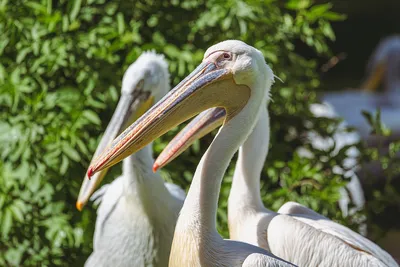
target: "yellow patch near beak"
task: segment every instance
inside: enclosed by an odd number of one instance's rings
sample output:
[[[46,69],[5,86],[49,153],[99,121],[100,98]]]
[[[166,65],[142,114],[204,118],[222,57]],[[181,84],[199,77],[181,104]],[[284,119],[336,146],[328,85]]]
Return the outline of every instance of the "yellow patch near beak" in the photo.
[[[154,102],[154,96],[150,96],[147,100],[139,105],[135,112],[128,121],[126,125],[129,125],[136,121],[139,118],[148,110],[153,106]]]

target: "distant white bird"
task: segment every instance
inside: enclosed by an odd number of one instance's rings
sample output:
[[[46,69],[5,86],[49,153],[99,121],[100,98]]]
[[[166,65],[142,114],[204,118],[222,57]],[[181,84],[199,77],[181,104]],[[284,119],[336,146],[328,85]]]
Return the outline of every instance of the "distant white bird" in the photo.
[[[94,239],[94,250],[84,265],[88,267],[113,266],[168,266],[168,262],[175,224],[185,196],[184,191],[177,186],[172,184],[164,183],[159,174],[151,172],[154,160],[152,154],[152,145],[149,144],[123,161],[122,175],[111,183],[102,187],[93,196],[97,203],[101,203],[98,209]],[[122,94],[116,110],[94,155],[98,155],[128,124],[140,116],[157,101],[161,99],[169,90],[169,79],[168,66],[162,55],[158,55],[152,52],[145,52],[128,68],[124,75],[122,83]],[[95,174],[90,180],[85,176],[77,202],[77,208],[82,209],[106,173],[107,169]],[[92,175],[89,170],[88,175]]]
[[[252,131],[261,115],[269,96],[269,90],[273,80],[273,74],[260,51],[240,41],[231,40],[222,42],[211,47],[206,52],[202,64],[198,67],[163,99],[125,131],[112,143],[112,147],[108,149],[91,165],[90,170],[96,172],[111,166],[142,147],[178,124],[207,109],[216,106],[225,108],[227,118],[223,126],[202,158],[194,175],[193,180],[176,225],[169,263],[169,267],[238,267],[294,266],[289,263],[258,247],[242,242],[222,239],[216,229],[216,219],[217,205],[222,178],[232,157]]]

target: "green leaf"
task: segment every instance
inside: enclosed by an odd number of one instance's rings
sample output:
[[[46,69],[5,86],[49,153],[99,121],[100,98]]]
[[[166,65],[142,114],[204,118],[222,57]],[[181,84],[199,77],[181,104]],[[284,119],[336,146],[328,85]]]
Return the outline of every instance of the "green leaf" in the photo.
[[[24,216],[20,208],[14,205],[10,205],[9,208],[10,209],[12,213],[14,218],[19,222],[23,222],[24,220]]]
[[[24,3],[26,6],[40,13],[46,13],[46,7],[38,3],[30,1],[28,1]]]
[[[240,32],[242,35],[247,33],[247,25],[245,21],[244,20],[240,20],[238,21],[239,23]]]
[[[26,203],[25,203],[20,199],[16,199],[15,201],[14,199],[13,205],[17,207],[23,212],[27,211],[26,210]]]
[[[329,11],[329,12],[324,13],[323,17],[331,21],[342,21],[346,19],[347,17],[347,16],[343,14],[339,14],[334,12]]]
[[[330,40],[334,41],[335,39],[335,35],[331,26],[329,23],[324,23],[321,27],[322,31],[326,37],[327,36]]]
[[[81,4],[82,0],[72,0],[72,6],[69,18],[70,18],[70,21],[74,21],[76,19],[81,7]]]
[[[12,214],[11,212],[7,207],[4,211],[2,218],[1,227],[1,232],[4,239],[8,239],[8,236],[10,232],[12,225]]]
[[[117,101],[119,96],[119,94],[115,86],[110,86],[109,90],[111,98],[113,101]]]
[[[64,15],[62,19],[62,30],[63,32],[67,32],[69,28],[69,21],[68,16],[66,16]],[[78,1],[80,0],[76,0]]]
[[[50,0],[47,0],[47,13],[50,14],[52,13],[52,2],[54,1]]]
[[[21,261],[25,248],[13,248],[6,251],[5,256],[5,258],[11,266],[21,266]]]
[[[310,8],[309,13],[316,17],[323,15],[326,12],[332,8],[332,4],[331,3],[328,3],[324,4],[316,5]]]
[[[193,150],[197,155],[200,151],[200,144],[199,140],[195,140],[193,143],[192,148]]]
[[[120,11],[117,15],[118,32],[120,34],[122,34],[125,30],[125,26],[124,17],[122,13]]]
[[[68,143],[64,141],[62,144],[62,149],[65,154],[71,159],[77,162],[79,162],[81,158],[80,157],[79,153]]]
[[[6,195],[2,194],[0,194],[0,209],[1,211],[3,207],[6,200]]]
[[[148,19],[147,24],[149,27],[155,27],[158,23],[158,17],[153,15],[154,16],[152,16]]]
[[[4,40],[0,40],[0,55],[2,55],[4,51],[4,50],[7,46],[8,45],[10,40],[8,39],[2,39]]]
[[[91,122],[97,125],[101,125],[101,121],[99,117],[94,111],[90,110],[85,110],[82,112],[82,116],[89,120]]]
[[[95,100],[91,98],[90,97],[87,101],[87,104],[94,108],[103,109],[107,108],[106,107],[106,104],[102,102]]]
[[[0,65],[0,82],[4,82],[5,80],[6,75],[6,71],[3,65],[1,63]]]
[[[64,155],[62,157],[60,169],[60,174],[64,175],[67,171],[69,166],[69,162],[68,158]]]
[[[88,153],[89,155],[89,152],[87,148],[87,145],[85,144],[84,143],[81,139],[77,139],[77,145],[82,152],[87,155]]]
[[[286,8],[294,10],[298,10],[305,9],[311,6],[312,5],[312,1],[310,0],[289,0],[286,5]]]

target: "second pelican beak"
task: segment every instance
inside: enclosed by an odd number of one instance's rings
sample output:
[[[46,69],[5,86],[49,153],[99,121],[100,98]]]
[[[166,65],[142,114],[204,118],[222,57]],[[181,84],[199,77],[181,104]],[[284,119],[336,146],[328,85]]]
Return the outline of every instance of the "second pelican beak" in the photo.
[[[386,70],[386,67],[384,63],[379,63],[375,68],[375,69],[371,71],[371,72],[367,78],[361,86],[361,89],[367,91],[371,92],[375,92],[378,90],[379,86],[382,81],[384,74]]]
[[[116,109],[106,130],[93,156],[92,160],[100,154],[111,142],[115,137],[131,123],[139,117],[154,104],[154,97],[145,92],[139,90],[132,94],[122,94]],[[88,201],[90,197],[98,187],[109,169],[103,169],[102,171],[97,173],[89,180],[88,174],[85,175],[76,204],[77,209],[81,210]]]
[[[201,138],[215,129],[220,126],[223,122],[226,115],[225,109],[221,108],[212,108],[201,113],[195,118],[183,129],[171,140],[167,146],[158,157],[155,162],[153,166],[153,171],[155,172],[166,165],[178,156],[190,146],[197,139]]]
[[[89,175],[110,167],[131,154],[137,151],[172,128],[189,119],[202,111],[214,107],[223,107],[226,111],[228,119],[233,116],[243,108],[250,97],[251,92],[249,87],[235,83],[231,69],[219,67],[214,60],[208,61],[206,58],[193,72],[173,89],[141,117],[114,140],[109,148],[104,151],[92,164],[89,169]]]

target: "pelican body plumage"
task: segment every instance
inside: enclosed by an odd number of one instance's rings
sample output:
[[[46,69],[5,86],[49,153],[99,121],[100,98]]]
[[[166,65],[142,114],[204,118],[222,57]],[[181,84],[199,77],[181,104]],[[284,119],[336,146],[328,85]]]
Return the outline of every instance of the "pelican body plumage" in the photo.
[[[89,180],[87,175],[85,176],[77,202],[77,208],[81,210],[93,193],[92,199],[99,203],[94,237],[93,252],[85,263],[85,267],[116,266],[168,266],[168,262],[174,230],[177,218],[185,197],[184,191],[177,186],[172,184],[164,183],[159,173],[152,173],[152,166],[154,162],[152,152],[152,144],[150,143],[136,153],[124,159],[122,167],[122,175],[114,180],[111,184],[105,185],[93,194],[103,178],[107,170],[97,173]],[[130,123],[135,120],[156,102],[161,99],[169,90],[169,76],[167,63],[162,55],[158,55],[153,52],[145,52],[128,68],[124,75],[122,83],[122,94],[116,110],[95,154],[97,155]]]

